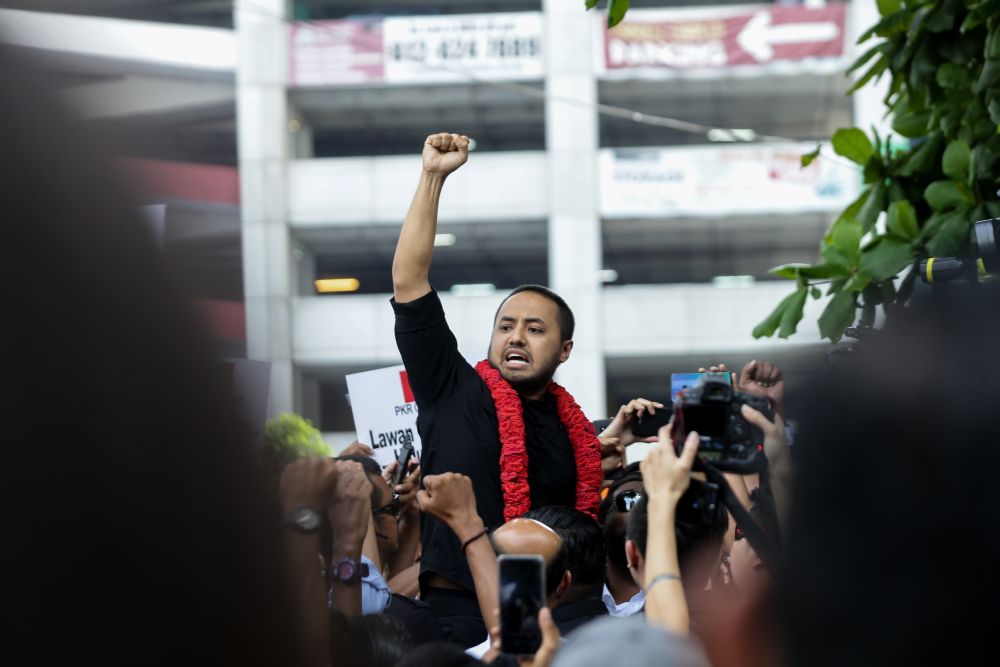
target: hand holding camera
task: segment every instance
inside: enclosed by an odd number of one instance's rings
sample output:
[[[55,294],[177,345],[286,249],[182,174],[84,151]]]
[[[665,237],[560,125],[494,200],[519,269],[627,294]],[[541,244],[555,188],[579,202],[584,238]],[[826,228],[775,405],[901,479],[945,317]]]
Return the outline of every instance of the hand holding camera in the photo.
[[[659,445],[650,451],[640,465],[645,488],[651,504],[662,501],[674,508],[690,484],[692,468],[699,448],[700,439],[698,432],[692,432],[687,435],[683,448],[679,456],[674,450],[673,441],[672,425],[667,425],[661,429],[658,437]]]

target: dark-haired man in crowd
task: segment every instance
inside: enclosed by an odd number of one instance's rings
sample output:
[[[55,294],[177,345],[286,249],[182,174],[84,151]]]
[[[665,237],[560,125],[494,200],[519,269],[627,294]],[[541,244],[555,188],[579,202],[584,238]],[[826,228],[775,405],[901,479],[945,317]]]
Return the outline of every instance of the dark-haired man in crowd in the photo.
[[[560,504],[596,515],[602,478],[601,448],[593,428],[569,393],[551,381],[557,368],[569,359],[573,346],[574,320],[572,312],[560,296],[536,284],[519,287],[504,299],[495,315],[487,359],[472,367],[463,357],[445,318],[441,303],[429,280],[440,196],[446,177],[467,162],[469,137],[445,133],[428,136],[423,148],[423,171],[399,238],[392,267],[396,339],[419,411],[418,426],[423,445],[422,468],[426,477],[454,471],[468,476],[474,484],[478,514],[488,528],[496,527],[534,508]],[[427,515],[422,525],[421,591],[450,639],[467,647],[477,644],[487,634],[474,593],[474,582],[454,532]]]
[[[566,556],[566,569],[571,573],[571,580],[558,605],[552,610],[552,615],[561,635],[565,637],[581,626],[595,619],[609,615],[602,599],[607,568],[607,553],[604,534],[595,520],[588,515],[571,508],[554,506],[534,510],[525,514],[525,518],[533,519],[553,529],[561,538]]]
[[[711,579],[721,563],[724,539],[729,525],[728,511],[720,501],[713,511],[691,511],[701,482],[693,480],[678,502],[675,523],[676,546],[681,578],[689,610],[692,633],[698,634],[710,620],[716,596],[709,588]],[[629,568],[637,582],[646,582],[645,560],[648,531],[648,499],[644,493],[637,497],[628,514],[626,550]]]
[[[646,596],[630,570],[626,550],[626,535],[628,524],[628,513],[643,491],[643,482],[638,462],[625,468],[623,476],[613,483],[600,507],[599,521],[604,533],[607,549],[607,565],[606,580],[602,595],[603,601],[610,615],[617,617],[625,617],[642,613]]]

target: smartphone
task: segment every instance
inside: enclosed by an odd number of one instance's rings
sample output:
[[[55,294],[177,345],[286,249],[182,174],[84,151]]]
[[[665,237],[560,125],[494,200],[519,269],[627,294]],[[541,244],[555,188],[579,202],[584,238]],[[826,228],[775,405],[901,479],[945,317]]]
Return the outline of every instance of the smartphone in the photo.
[[[671,399],[675,399],[680,391],[693,387],[704,377],[725,382],[731,385],[732,381],[731,373],[727,370],[722,372],[675,373],[671,375]]]
[[[668,424],[671,418],[672,412],[671,408],[663,407],[665,408],[657,408],[655,414],[645,413],[632,424],[632,431],[633,435],[640,438],[644,438],[658,435],[659,429]]]
[[[538,617],[539,612],[545,604],[545,571],[544,562],[541,556],[523,555],[502,555],[498,558],[500,605],[500,617],[501,645],[503,653],[517,655],[533,655],[539,649],[542,640]]]
[[[397,455],[397,463],[398,465],[393,482],[394,486],[401,484],[408,474],[407,468],[410,460],[414,453],[414,448],[412,443],[406,443],[399,451]]]

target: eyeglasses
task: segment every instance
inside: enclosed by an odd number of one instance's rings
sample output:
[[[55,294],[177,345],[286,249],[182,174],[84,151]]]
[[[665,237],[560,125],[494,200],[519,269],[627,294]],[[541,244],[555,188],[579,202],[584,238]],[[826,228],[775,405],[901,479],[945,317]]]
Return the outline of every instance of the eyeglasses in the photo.
[[[398,519],[400,512],[400,500],[398,494],[393,493],[392,501],[390,503],[382,507],[376,508],[372,510],[372,516],[378,516],[382,514],[388,514]]]
[[[630,512],[638,501],[643,497],[641,492],[637,490],[626,490],[615,496],[615,505],[617,510],[623,513]]]

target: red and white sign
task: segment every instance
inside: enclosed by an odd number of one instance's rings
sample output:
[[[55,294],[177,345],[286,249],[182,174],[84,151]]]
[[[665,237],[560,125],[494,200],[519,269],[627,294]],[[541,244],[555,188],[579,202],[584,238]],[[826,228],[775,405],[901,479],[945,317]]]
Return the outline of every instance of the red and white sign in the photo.
[[[416,424],[418,411],[404,366],[400,365],[387,368],[353,374],[346,376],[349,398],[353,414],[358,441],[369,445],[373,448],[375,458],[383,467],[396,460],[400,448],[408,442],[413,442],[416,458],[420,455],[421,443]]]
[[[384,77],[382,19],[361,20],[350,19],[326,21],[314,24],[293,24],[290,28],[290,84],[297,87],[335,85],[347,85],[381,81]]]
[[[711,8],[692,10],[632,10],[616,28],[604,31],[604,68],[608,72],[619,70],[690,70],[769,65],[773,63],[839,58],[845,54],[845,29],[846,9],[844,4],[830,4],[816,9],[767,5]]]
[[[465,15],[398,17],[313,22],[293,25],[290,29],[290,81],[295,87],[348,85],[374,82],[396,84],[490,80],[535,80],[543,77],[542,44],[542,18],[540,12],[520,12]]]

